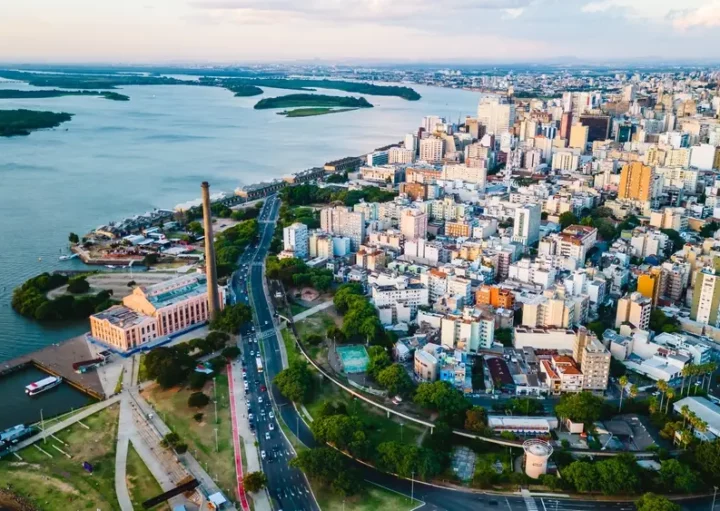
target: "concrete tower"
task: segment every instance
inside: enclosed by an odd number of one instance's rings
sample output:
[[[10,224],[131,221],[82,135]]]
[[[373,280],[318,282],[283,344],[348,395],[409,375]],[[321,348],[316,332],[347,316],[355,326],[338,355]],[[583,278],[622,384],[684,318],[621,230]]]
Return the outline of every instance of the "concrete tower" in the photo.
[[[217,279],[216,260],[214,246],[214,239],[212,227],[212,218],[211,214],[209,186],[208,182],[202,182],[201,186],[202,192],[203,221],[204,225],[205,247],[205,259],[207,282],[208,295],[209,317],[212,319],[216,318],[220,308]]]
[[[525,473],[531,478],[536,479],[547,472],[547,462],[553,452],[552,446],[547,442],[537,439],[531,439],[523,442],[523,449],[525,453]]]

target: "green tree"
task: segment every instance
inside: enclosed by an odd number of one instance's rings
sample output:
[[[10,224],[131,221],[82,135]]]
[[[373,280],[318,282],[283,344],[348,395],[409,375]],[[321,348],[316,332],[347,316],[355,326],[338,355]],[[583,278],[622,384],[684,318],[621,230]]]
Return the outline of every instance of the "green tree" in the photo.
[[[503,329],[499,329],[495,330],[494,337],[495,341],[500,343],[506,347],[512,347],[513,343],[513,330],[510,328],[505,328]]]
[[[90,286],[87,281],[85,276],[77,276],[69,279],[68,284],[68,292],[75,294],[82,294],[86,293],[90,290]]]
[[[573,212],[568,211],[563,213],[559,216],[559,222],[562,230],[571,225],[574,225],[578,223],[578,219]]]
[[[591,424],[599,419],[602,411],[603,403],[603,399],[588,392],[583,392],[575,394],[567,394],[562,397],[555,409],[556,414],[563,419],[569,419],[575,422],[581,422],[585,424]]]
[[[380,346],[371,346],[368,351],[369,362],[366,368],[366,372],[371,378],[376,379],[382,370],[384,370],[392,364],[390,357],[386,349]]]
[[[230,346],[228,347],[223,349],[222,354],[222,356],[228,359],[234,359],[238,357],[241,353],[240,349],[236,346]]]
[[[268,482],[267,477],[264,472],[257,471],[255,472],[251,472],[245,475],[243,479],[243,486],[245,490],[251,493],[254,493],[259,491],[266,487]]]
[[[198,221],[193,221],[188,224],[186,228],[188,232],[189,232],[195,236],[202,236],[204,232],[204,229],[202,224]]]
[[[298,452],[297,456],[289,461],[289,465],[302,471],[310,478],[324,485],[328,486],[336,493],[343,496],[347,496],[356,493],[359,487],[358,483],[361,479],[357,471],[349,467],[347,459],[340,452],[328,447],[309,449]]]
[[[667,491],[672,491],[680,493],[693,493],[702,487],[702,481],[697,473],[688,466],[675,459],[668,459],[661,462],[661,468],[659,472],[660,481],[663,488]]]
[[[716,231],[720,228],[720,224],[714,221],[705,224],[701,229],[699,235],[704,238],[709,238],[713,237]]]
[[[346,450],[356,456],[363,458],[368,455],[368,450],[370,445],[366,435],[363,423],[356,417],[345,415],[332,415],[316,419],[312,422],[311,427],[313,435],[318,442],[325,443],[330,443],[342,450]]]
[[[583,461],[575,461],[565,468],[563,469],[561,473],[564,479],[574,486],[577,491],[583,493],[592,492],[597,488],[598,476],[595,466],[591,463]]]
[[[605,495],[628,494],[634,493],[640,489],[641,485],[638,466],[634,456],[622,454],[596,463],[596,467],[599,488]]]
[[[710,442],[702,442],[694,449],[695,465],[707,478],[715,484],[720,483],[720,439],[716,439]]]
[[[204,386],[206,382],[208,377],[205,373],[194,371],[192,371],[188,379],[188,384],[190,388],[195,390],[200,389]]]
[[[71,244],[76,244],[80,242],[80,240],[79,236],[75,233],[71,232],[69,235],[68,240]]]
[[[189,396],[188,401],[188,406],[194,408],[200,408],[206,406],[210,402],[210,398],[205,394],[201,392],[194,392]]]
[[[220,311],[215,319],[210,324],[211,329],[231,334],[237,333],[240,329],[241,325],[251,320],[252,316],[252,311],[250,307],[242,303],[238,303],[233,305],[227,305]]]
[[[439,412],[441,419],[454,426],[459,426],[463,424],[466,412],[471,406],[462,393],[446,382],[440,381],[429,383],[421,383],[418,387],[414,399],[417,404],[425,408],[435,409]]]
[[[307,402],[312,392],[313,384],[313,378],[307,363],[300,361],[295,361],[286,369],[277,374],[273,381],[283,395],[289,399],[296,402]]]
[[[384,369],[379,372],[376,379],[377,383],[385,389],[392,395],[407,395],[412,391],[413,383],[410,377],[405,369],[402,365],[395,363]]]
[[[349,309],[348,299],[352,296],[363,296],[364,294],[363,286],[358,283],[346,283],[339,286],[333,299],[334,304],[339,313],[344,314]]]
[[[651,493],[646,493],[635,502],[637,511],[681,511],[681,507],[662,496]]]
[[[144,359],[147,376],[151,379],[156,381],[162,388],[169,388],[179,384],[187,378],[192,367],[194,367],[194,360],[188,355],[187,351],[179,346],[172,347],[162,347],[154,349],[147,354]]]
[[[479,406],[474,406],[469,410],[467,410],[464,424],[464,428],[467,430],[478,433],[485,433],[487,426],[487,417],[485,409]]]

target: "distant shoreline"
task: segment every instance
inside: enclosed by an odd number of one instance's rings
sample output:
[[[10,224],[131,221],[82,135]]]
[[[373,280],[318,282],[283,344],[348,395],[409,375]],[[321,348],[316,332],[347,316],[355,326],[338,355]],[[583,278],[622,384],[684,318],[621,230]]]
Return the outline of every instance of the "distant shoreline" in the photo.
[[[102,97],[109,100],[118,101],[127,101],[130,99],[128,96],[114,92],[108,91],[82,90],[78,91],[68,90],[22,90],[0,89],[0,99],[35,99],[50,98],[68,96],[83,96]]]

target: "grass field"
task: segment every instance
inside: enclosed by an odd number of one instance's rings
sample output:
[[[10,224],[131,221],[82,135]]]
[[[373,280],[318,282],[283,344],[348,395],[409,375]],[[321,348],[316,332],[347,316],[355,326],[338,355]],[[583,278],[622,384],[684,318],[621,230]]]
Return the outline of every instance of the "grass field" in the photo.
[[[185,388],[175,388],[164,390],[156,385],[149,386],[143,393],[161,415],[170,429],[178,434],[188,445],[188,449],[208,473],[233,500],[238,500],[235,491],[235,474],[231,416],[230,412],[227,374],[219,374],[217,378],[217,399],[218,424],[214,425],[214,407],[212,403],[200,410],[188,407],[187,402],[192,390]],[[213,398],[212,380],[205,385],[203,392]],[[202,421],[198,422],[192,417],[199,411],[205,414]],[[218,452],[215,451],[215,427],[218,427]]]
[[[143,502],[164,492],[161,487],[143,461],[130,443],[128,452],[126,468],[126,480],[131,499],[134,509],[141,509]],[[166,502],[153,508],[155,510],[169,510],[170,508]]]
[[[22,462],[13,457],[0,460],[0,481],[4,487],[10,487],[12,491],[25,497],[41,510],[53,511],[62,509],[113,510],[119,509],[114,488],[114,464],[119,406],[114,405],[83,420],[88,429],[78,424],[71,426],[56,435],[65,445],[52,439],[37,444],[54,457],[50,458],[32,446],[19,452]],[[93,466],[92,475],[84,470],[82,464],[85,460]],[[69,460],[52,446],[56,446],[71,455]]]
[[[295,324],[298,334],[301,339],[308,335],[313,334],[323,335],[324,336],[328,328],[333,325],[341,326],[342,323],[339,317],[334,313],[327,311],[334,311],[334,306],[316,313],[300,321]]]
[[[294,302],[290,302],[290,310],[293,316],[294,316],[308,310],[308,308]]]
[[[305,357],[301,354],[296,345],[293,334],[286,327],[282,332],[283,341],[286,349],[288,360],[288,364],[292,365],[294,361],[305,360]]]
[[[345,498],[338,496],[330,490],[313,482],[311,484],[320,508],[324,510],[367,511],[385,510],[400,511],[410,511],[422,503],[416,499],[412,502],[409,496],[405,496],[364,481],[357,495]]]

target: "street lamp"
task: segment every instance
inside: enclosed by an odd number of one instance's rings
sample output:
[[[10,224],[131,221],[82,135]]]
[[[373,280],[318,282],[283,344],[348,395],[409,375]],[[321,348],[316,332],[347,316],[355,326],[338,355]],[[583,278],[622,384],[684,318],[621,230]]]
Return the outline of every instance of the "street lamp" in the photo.
[[[714,492],[712,504],[711,511],[714,511],[715,507],[716,497],[718,489],[718,486],[714,486]]]

